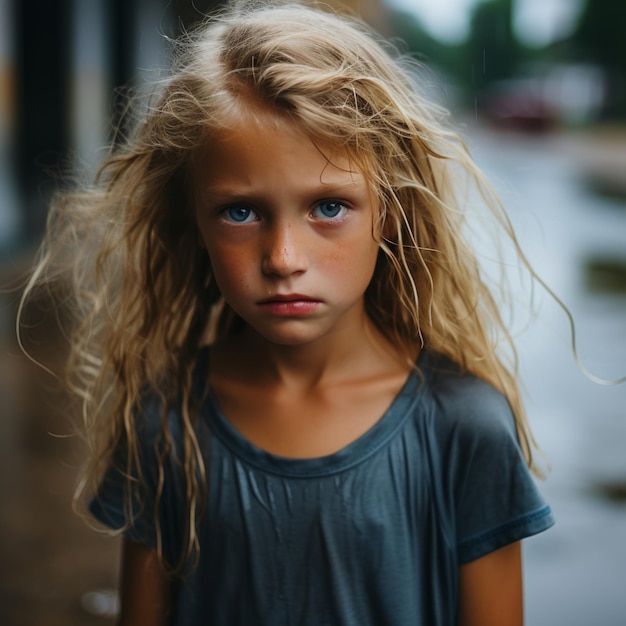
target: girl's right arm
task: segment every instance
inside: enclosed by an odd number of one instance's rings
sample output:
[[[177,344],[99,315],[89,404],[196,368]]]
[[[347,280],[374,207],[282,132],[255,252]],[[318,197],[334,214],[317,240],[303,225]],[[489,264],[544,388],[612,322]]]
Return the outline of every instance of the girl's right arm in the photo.
[[[163,567],[155,551],[140,543],[124,538],[123,543],[121,573],[121,610],[117,626],[164,626],[168,623],[172,597],[170,580]]]

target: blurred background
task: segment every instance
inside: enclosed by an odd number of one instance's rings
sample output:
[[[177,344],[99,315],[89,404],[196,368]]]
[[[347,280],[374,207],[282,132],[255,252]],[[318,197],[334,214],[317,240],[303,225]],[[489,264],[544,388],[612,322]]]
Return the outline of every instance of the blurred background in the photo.
[[[48,198],[67,174],[96,166],[125,101],[118,88],[141,85],[167,60],[167,37],[173,37],[219,5],[205,0],[0,0],[0,624],[13,626],[102,625],[114,623],[118,541],[93,532],[71,510],[71,498],[83,452],[79,441],[69,435],[72,405],[52,379],[22,357],[15,342],[14,323],[20,279],[28,269],[45,223]],[[345,3],[425,65],[417,79],[430,96],[452,111],[455,124],[502,197],[530,261],[571,310],[576,322],[578,349],[584,365],[600,378],[611,379],[626,374],[626,2],[617,0],[356,0]],[[568,320],[560,308],[540,288],[535,295],[536,318],[519,330],[518,344],[531,424],[552,469],[540,487],[555,511],[557,526],[524,544],[527,626],[625,626],[626,617],[626,386],[597,385],[582,374],[571,352]],[[53,364],[63,351],[52,325],[41,319],[37,329],[38,350]],[[520,300],[528,294],[528,284],[520,283]]]

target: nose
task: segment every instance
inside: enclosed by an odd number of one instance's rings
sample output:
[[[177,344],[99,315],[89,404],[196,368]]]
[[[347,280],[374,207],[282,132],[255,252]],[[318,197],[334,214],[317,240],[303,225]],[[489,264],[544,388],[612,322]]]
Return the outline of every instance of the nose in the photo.
[[[262,265],[263,273],[269,276],[285,277],[306,271],[308,264],[306,249],[306,234],[291,222],[273,224],[268,230],[265,238]]]

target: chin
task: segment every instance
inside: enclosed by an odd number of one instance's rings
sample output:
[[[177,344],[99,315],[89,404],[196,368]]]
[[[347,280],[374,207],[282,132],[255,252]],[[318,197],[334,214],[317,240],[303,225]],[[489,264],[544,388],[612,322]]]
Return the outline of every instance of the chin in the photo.
[[[275,345],[280,346],[290,347],[305,346],[313,343],[321,337],[317,336],[306,336],[302,334],[294,334],[290,335],[284,334],[279,335],[273,334],[262,334],[262,337],[269,342]]]
[[[285,328],[276,329],[257,328],[250,326],[252,332],[271,344],[288,347],[305,346],[313,343],[322,338],[326,333],[319,330],[316,332],[309,328]]]

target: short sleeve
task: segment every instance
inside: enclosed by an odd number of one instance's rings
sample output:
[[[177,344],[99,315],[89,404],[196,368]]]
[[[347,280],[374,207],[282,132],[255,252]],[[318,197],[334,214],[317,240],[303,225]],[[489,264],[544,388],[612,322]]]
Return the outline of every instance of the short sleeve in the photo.
[[[542,497],[524,459],[518,440],[512,411],[504,396],[487,384],[472,377],[460,377],[450,380],[448,392],[441,394],[440,407],[444,415],[440,429],[447,451],[448,466],[445,470],[453,493],[454,521],[458,560],[460,564],[472,561],[509,544],[546,530],[554,524],[551,510]]]
[[[89,503],[89,512],[100,522],[111,529],[122,531],[126,537],[155,549],[159,532],[164,555],[173,562],[179,555],[181,531],[184,526],[182,515],[185,506],[177,506],[175,502],[184,502],[184,495],[180,501],[183,480],[175,446],[173,454],[164,457],[162,491],[157,503],[157,491],[159,483],[160,425],[161,419],[159,403],[154,399],[145,403],[137,422],[138,452],[138,463],[128,467],[126,443],[121,443],[114,452],[111,462],[96,493]],[[173,441],[178,441],[175,422],[170,414],[169,423]]]
[[[135,465],[127,473],[126,466],[126,446],[120,445],[116,451],[110,464],[99,486],[98,490],[89,503],[89,512],[102,524],[115,531],[123,531],[125,535],[133,540],[154,548],[156,544],[156,536],[154,525],[148,512],[154,510],[154,495],[153,490],[147,489],[145,479],[140,486],[138,469]]]

